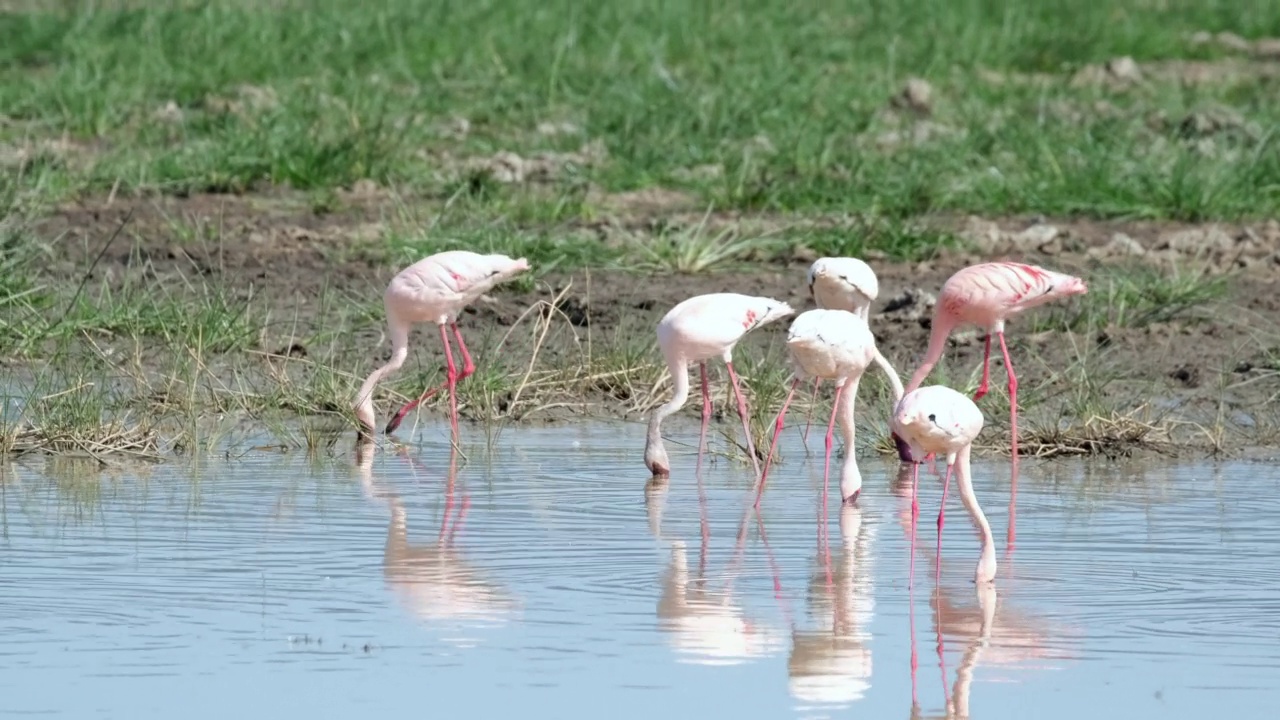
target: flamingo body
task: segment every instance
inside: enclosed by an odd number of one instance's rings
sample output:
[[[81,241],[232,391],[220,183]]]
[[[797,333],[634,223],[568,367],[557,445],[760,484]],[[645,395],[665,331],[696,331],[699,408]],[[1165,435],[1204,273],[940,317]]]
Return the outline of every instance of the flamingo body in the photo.
[[[788,330],[788,348],[796,377],[775,423],[775,432],[757,496],[757,504],[763,491],[769,465],[789,405],[799,383],[808,378],[835,380],[837,392],[827,436],[826,462],[829,469],[834,425],[838,417],[846,445],[846,454],[841,473],[841,499],[848,504],[855,501],[863,483],[856,463],[854,413],[857,389],[862,375],[874,361],[888,374],[896,400],[902,396],[902,386],[897,374],[876,348],[875,340],[865,320],[855,313],[845,310],[815,309],[799,314]],[[824,472],[824,499],[826,490],[826,472]]]
[[[646,442],[645,463],[654,477],[668,477],[670,468],[669,459],[661,438],[660,425],[666,417],[678,411],[687,402],[689,391],[688,366],[692,363],[699,363],[702,374],[703,407],[702,432],[704,437],[710,413],[710,398],[706,378],[706,361],[717,356],[722,358],[729,372],[753,463],[757,462],[748,426],[745,404],[732,363],[732,352],[737,343],[750,331],[794,313],[788,304],[771,298],[729,293],[714,293],[691,297],[674,306],[657,325],[658,344],[672,376],[674,387],[673,399],[655,410],[651,417]]]
[[[925,357],[907,384],[907,394],[918,388],[941,357],[949,334],[960,325],[976,325],[986,330],[982,380],[974,399],[981,399],[988,391],[992,334],[998,337],[1009,381],[1013,455],[1017,456],[1017,381],[1004,339],[1005,321],[1028,310],[1050,302],[1088,292],[1085,281],[1077,277],[1049,270],[1033,265],[1011,262],[994,262],[974,265],[959,270],[945,282],[935,308],[929,342]],[[904,444],[898,443],[899,455],[903,461],[912,461]]]
[[[940,555],[941,537],[947,490],[953,470],[959,484],[962,501],[981,537],[982,547],[980,559],[974,576],[977,583],[992,582],[996,573],[996,560],[990,527],[974,495],[970,470],[971,445],[985,424],[983,415],[974,402],[961,393],[940,384],[908,391],[898,404],[892,420],[895,431],[906,443],[914,455],[921,457],[928,452],[947,457],[947,470],[938,522],[938,549]],[[913,466],[912,506],[913,520],[918,512],[917,496],[918,466]],[[912,556],[914,560],[914,533]]]
[[[384,294],[384,306],[393,350],[391,359],[368,376],[359,390],[354,408],[363,432],[372,432],[375,423],[372,393],[377,383],[401,367],[407,357],[409,331],[413,324],[430,322],[438,325],[446,353],[447,369],[446,385],[450,391],[452,429],[457,437],[456,384],[473,373],[475,368],[457,325],[457,318],[464,308],[497,285],[529,269],[528,261],[498,254],[486,255],[456,249],[431,255],[405,268],[392,278]],[[387,425],[386,433],[394,432],[407,412],[440,390],[434,387],[414,401],[403,406]],[[464,366],[460,372],[455,366],[446,327],[451,326],[463,356]]]

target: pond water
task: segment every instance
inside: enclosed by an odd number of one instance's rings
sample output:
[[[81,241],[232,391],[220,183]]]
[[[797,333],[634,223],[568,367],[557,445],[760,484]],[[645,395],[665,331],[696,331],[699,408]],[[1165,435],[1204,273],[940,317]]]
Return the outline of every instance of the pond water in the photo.
[[[940,586],[935,583],[935,523],[941,481],[924,469],[914,585],[909,586],[909,493],[894,460],[863,458],[865,486],[857,509],[830,503],[826,523],[820,522],[821,455],[807,459],[790,430],[759,515],[749,512],[751,472],[739,464],[708,460],[698,480],[691,451],[673,452],[673,477],[666,487],[647,487],[638,424],[507,429],[488,446],[482,429],[464,425],[464,452],[451,473],[447,430],[428,426],[402,454],[388,444],[360,459],[346,447],[326,460],[256,453],[190,467],[176,462],[123,473],[86,473],[80,462],[38,459],[0,466],[0,713],[122,718],[349,717],[374,713],[562,718],[743,717],[883,717],[1078,718],[1093,713],[1130,718],[1260,717],[1280,702],[1280,473],[1270,466],[1242,463],[1183,465],[1023,460],[1019,467],[1016,546],[1007,549],[1010,461],[981,459],[974,468],[976,490],[996,534],[1000,567],[994,590],[978,590],[971,580],[979,544],[954,493],[944,531]],[[696,439],[696,430],[672,423],[668,442]]]

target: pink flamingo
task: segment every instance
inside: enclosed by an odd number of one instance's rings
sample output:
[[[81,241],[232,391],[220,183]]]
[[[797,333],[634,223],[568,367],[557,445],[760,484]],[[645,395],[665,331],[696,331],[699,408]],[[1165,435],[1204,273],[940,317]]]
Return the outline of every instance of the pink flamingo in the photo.
[[[970,468],[971,445],[984,425],[983,415],[974,402],[959,392],[941,385],[932,385],[908,392],[897,406],[892,421],[893,427],[915,456],[924,458],[924,453],[935,453],[946,456],[947,464],[940,511],[937,522],[938,534],[937,551],[940,558],[942,533],[947,493],[953,470],[957,478],[962,501],[980,535],[982,546],[980,559],[975,574],[975,583],[988,583],[994,580],[997,567],[991,530],[974,494]],[[918,465],[913,465],[912,492],[912,516],[918,516]],[[911,544],[911,575],[913,579],[915,551],[915,537],[913,532]]]
[[[679,303],[666,314],[657,326],[658,343],[666,361],[674,384],[673,399],[654,410],[649,423],[644,457],[646,465],[655,477],[669,477],[669,459],[661,438],[660,427],[663,420],[680,409],[686,403],[689,393],[688,365],[696,361],[700,368],[703,405],[699,450],[701,454],[711,410],[706,361],[718,355],[724,360],[733,388],[746,439],[748,452],[758,475],[759,465],[749,427],[746,406],[732,362],[732,350],[747,332],[794,313],[787,303],[769,298],[730,293],[716,293],[696,296]]]
[[[987,329],[984,354],[982,379],[973,400],[980,400],[988,391],[992,333],[998,336],[1008,379],[1013,457],[1017,458],[1017,381],[1004,338],[1004,322],[1025,311],[1057,299],[1087,293],[1086,283],[1080,278],[1052,271],[1033,265],[1010,262],[994,262],[970,266],[957,271],[944,284],[934,312],[930,339],[925,358],[906,386],[907,394],[918,388],[943,354],[948,336],[957,327],[968,323]],[[912,461],[905,445],[895,437],[901,461]]]
[[[818,308],[844,310],[855,313],[865,321],[869,320],[870,307],[878,295],[878,279],[871,267],[860,259],[849,257],[824,257],[815,261],[809,269],[807,277],[810,294]],[[817,397],[821,378],[815,377],[813,381],[812,398],[805,420],[805,428],[801,437],[807,448],[807,437],[810,427],[813,408],[817,403]]]
[[[447,365],[447,378],[444,385],[426,390],[419,398],[404,405],[393,417],[384,429],[387,434],[394,432],[407,413],[445,387],[449,389],[451,426],[454,439],[458,437],[456,385],[476,370],[458,327],[457,318],[461,311],[495,286],[530,268],[525,258],[514,260],[502,254],[483,255],[468,251],[457,250],[437,253],[406,267],[391,280],[384,294],[384,304],[392,347],[392,356],[388,362],[371,373],[361,385],[354,408],[363,432],[372,433],[374,426],[373,389],[379,381],[402,366],[407,357],[409,332],[412,324],[430,322],[437,324],[444,345]],[[463,358],[464,366],[459,373],[454,361],[446,326],[452,329]]]
[[[896,372],[876,347],[875,340],[864,319],[857,314],[843,310],[817,309],[801,313],[790,325],[787,343],[796,376],[775,421],[775,430],[757,492],[756,507],[762,496],[769,468],[784,421],[787,410],[800,383],[807,377],[835,380],[837,388],[826,436],[824,475],[824,506],[829,487],[829,469],[835,423],[838,416],[845,442],[846,453],[841,473],[841,495],[843,503],[851,504],[855,502],[862,486],[862,479],[856,463],[854,409],[859,382],[865,370],[874,362],[886,372],[893,390],[895,406],[903,394],[903,388]]]

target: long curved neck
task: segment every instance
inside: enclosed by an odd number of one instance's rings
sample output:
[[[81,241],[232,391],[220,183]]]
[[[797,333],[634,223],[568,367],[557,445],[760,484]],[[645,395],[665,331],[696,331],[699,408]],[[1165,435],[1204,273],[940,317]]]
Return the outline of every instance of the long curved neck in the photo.
[[[877,350],[875,353],[874,360],[879,367],[886,373],[893,393],[893,403],[895,409],[906,392],[896,371],[882,354]]]
[[[861,376],[847,382],[841,391],[837,411],[838,422],[845,446],[845,457],[841,472],[841,500],[849,498],[853,493],[861,489],[862,479],[857,465],[855,447],[856,434],[855,415],[855,405]]]
[[[919,387],[941,357],[945,348],[947,338],[955,324],[946,318],[939,312],[934,315],[930,339],[926,354],[921,364],[913,374],[905,389],[906,393],[912,392]]]
[[[990,526],[978,502],[973,488],[970,464],[971,446],[966,445],[958,451],[955,464],[958,485],[963,503],[981,537],[982,543],[982,553],[981,564],[985,566],[989,562],[993,565],[995,560],[994,542]]]
[[[374,415],[372,397],[375,386],[386,376],[400,368],[407,358],[409,329],[409,324],[400,321],[389,313],[388,318],[388,331],[392,345],[392,356],[388,362],[375,370],[365,379],[357,393],[357,399],[354,405],[358,419],[371,430],[373,429]]]
[[[690,387],[689,382],[687,361],[677,360],[669,363],[674,386],[672,399],[654,411],[649,424],[647,433],[645,457],[647,461],[659,460],[665,464],[667,460],[661,437],[661,424],[664,419],[677,411],[687,402]]]

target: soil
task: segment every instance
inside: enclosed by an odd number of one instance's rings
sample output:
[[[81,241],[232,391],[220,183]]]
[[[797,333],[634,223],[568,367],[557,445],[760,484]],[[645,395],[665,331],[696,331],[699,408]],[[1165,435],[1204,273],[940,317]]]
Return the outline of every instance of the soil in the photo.
[[[867,256],[879,276],[880,294],[872,310],[872,325],[881,349],[906,379],[927,344],[931,297],[953,271],[973,262],[1007,259],[1032,262],[1087,278],[1101,267],[1124,263],[1231,276],[1227,298],[1194,313],[1201,318],[1133,328],[1101,327],[1090,337],[1066,333],[1027,334],[1028,319],[1010,322],[1009,341],[1022,388],[1051,383],[1070,359],[1095,353],[1140,396],[1216,408],[1220,398],[1246,409],[1259,394],[1275,393],[1275,324],[1280,315],[1280,225],[1275,222],[1199,225],[1151,222],[1108,222],[1082,219],[933,217],[921,221],[942,225],[969,239],[969,250],[942,250],[929,261],[908,263]],[[377,297],[396,270],[375,243],[387,199],[368,189],[343,195],[340,212],[318,213],[303,199],[283,192],[252,196],[205,195],[78,201],[39,221],[39,234],[53,245],[51,276],[76,283],[88,272],[92,282],[142,276],[156,283],[181,283],[196,275],[295,313],[327,288],[358,297]],[[794,255],[740,270],[686,276],[650,275],[601,270],[548,273],[527,293],[506,285],[467,312],[463,331],[493,334],[510,325],[536,300],[549,300],[571,282],[561,307],[572,323],[604,338],[619,330],[647,332],[672,305],[696,293],[731,291],[784,299],[801,311],[813,307],[803,278],[814,254],[800,247]],[[972,369],[982,358],[982,337],[975,331],[956,335],[943,362],[956,369]],[[218,228],[218,243],[186,242],[174,236],[174,219]],[[785,321],[755,332],[743,350],[786,332]],[[562,347],[543,347],[540,357],[549,362],[570,351],[568,333],[558,333]],[[95,257],[132,207],[131,222],[94,265]],[[627,224],[642,228],[654,215],[619,213]],[[723,222],[769,222],[768,218],[734,217],[716,218]],[[677,222],[684,214],[667,206],[661,216]],[[1228,386],[1252,378],[1260,380],[1235,393]],[[1003,385],[1004,374],[995,360],[992,380]],[[383,328],[369,327],[368,337],[377,340]]]

